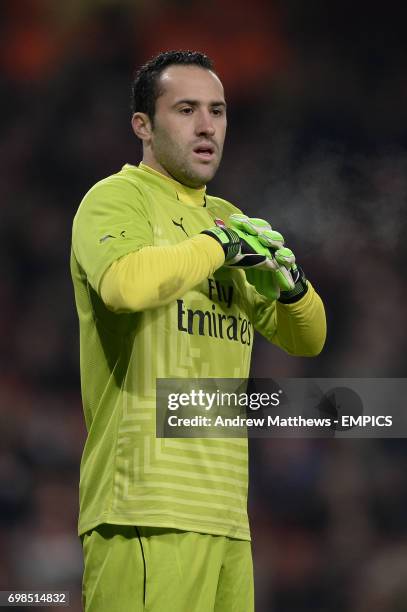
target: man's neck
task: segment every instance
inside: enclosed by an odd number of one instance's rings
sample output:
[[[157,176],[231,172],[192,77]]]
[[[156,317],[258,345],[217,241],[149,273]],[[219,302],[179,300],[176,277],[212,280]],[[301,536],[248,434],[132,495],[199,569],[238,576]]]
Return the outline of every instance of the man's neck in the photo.
[[[205,188],[205,184],[196,187],[190,186],[180,182],[165,169],[156,159],[151,156],[144,153],[142,163],[152,169],[166,177],[170,179],[179,183],[188,189],[192,189],[201,190]]]

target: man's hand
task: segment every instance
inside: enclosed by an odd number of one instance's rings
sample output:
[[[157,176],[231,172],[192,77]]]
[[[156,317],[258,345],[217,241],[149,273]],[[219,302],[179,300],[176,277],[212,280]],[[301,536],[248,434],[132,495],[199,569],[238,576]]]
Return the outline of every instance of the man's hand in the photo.
[[[204,234],[208,235],[217,240],[224,250],[225,256],[225,266],[236,268],[263,270],[273,270],[277,271],[278,266],[267,246],[263,244],[255,233],[251,234],[241,230],[235,223],[232,227],[225,227],[215,226],[202,232]]]
[[[246,270],[246,276],[248,281],[255,286],[256,290],[270,299],[277,299],[284,303],[291,303],[297,301],[305,294],[308,289],[304,273],[296,264],[294,253],[284,245],[284,238],[279,232],[275,231],[267,221],[255,218],[250,218],[245,215],[233,214],[229,219],[228,223],[234,230],[242,232],[252,237],[257,237],[258,241],[269,250],[273,262],[268,267],[268,271],[253,269]]]

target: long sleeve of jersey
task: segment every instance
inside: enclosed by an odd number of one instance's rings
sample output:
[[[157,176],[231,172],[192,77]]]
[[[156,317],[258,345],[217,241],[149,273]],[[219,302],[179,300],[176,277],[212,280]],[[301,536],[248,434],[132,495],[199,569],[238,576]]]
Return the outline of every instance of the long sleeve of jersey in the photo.
[[[204,235],[198,235],[179,244],[159,247],[147,246],[136,252],[132,252],[113,262],[102,278],[100,290],[101,296],[108,308],[116,312],[132,312],[159,307],[174,301],[213,273],[224,261],[223,251],[213,239]],[[288,353],[299,356],[315,356],[322,350],[326,336],[326,323],[324,307],[321,299],[309,282],[309,290],[303,298],[294,304],[285,304],[267,301],[254,290],[252,291],[254,323],[255,329],[273,343]]]
[[[212,238],[205,235],[197,235],[179,244],[167,246],[147,246],[135,252],[131,252],[112,263],[102,278],[100,290],[101,297],[108,308],[116,312],[131,312],[154,308],[165,305],[180,297],[204,279],[213,274],[224,262],[224,255],[221,246]]]
[[[302,299],[292,304],[283,304],[279,302],[270,302],[255,292],[254,305],[254,328],[273,343],[283,349],[287,353],[298,356],[315,356],[320,353],[324,345],[326,337],[326,320],[324,307],[320,297],[308,281],[308,291]]]

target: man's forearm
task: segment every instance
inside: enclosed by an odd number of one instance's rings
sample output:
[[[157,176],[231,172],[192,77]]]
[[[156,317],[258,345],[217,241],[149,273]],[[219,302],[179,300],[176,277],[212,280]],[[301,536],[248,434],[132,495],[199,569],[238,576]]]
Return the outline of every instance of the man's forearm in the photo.
[[[164,246],[149,246],[127,255],[114,262],[105,273],[101,281],[100,292],[102,299],[109,309],[120,312],[131,312],[154,308],[164,305],[180,297],[203,280],[214,273],[224,262],[224,253],[220,245],[211,237],[204,235],[198,235],[176,245]]]
[[[294,355],[301,356],[315,356],[320,353],[324,345],[326,337],[326,320],[324,307],[321,299],[309,283],[309,288],[306,294],[298,302],[291,304],[283,304],[276,301],[276,332],[272,338],[272,342],[287,352]]]

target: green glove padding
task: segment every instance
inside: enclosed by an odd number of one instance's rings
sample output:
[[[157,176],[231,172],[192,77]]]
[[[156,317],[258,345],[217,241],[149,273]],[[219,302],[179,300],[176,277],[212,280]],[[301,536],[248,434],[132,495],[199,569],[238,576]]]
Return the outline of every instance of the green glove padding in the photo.
[[[225,261],[224,265],[228,267],[248,269],[256,268],[257,269],[274,270],[276,266],[269,249],[263,244],[262,244],[257,236],[248,234],[237,227],[224,227],[216,226],[203,231],[202,233],[208,235],[217,240],[224,250],[225,256]]]
[[[233,230],[241,232],[253,238],[257,238],[258,242],[269,250],[272,262],[268,262],[267,268],[246,269],[246,277],[249,283],[255,286],[256,290],[269,299],[278,299],[285,303],[297,301],[306,293],[308,287],[303,272],[296,264],[295,254],[290,249],[284,246],[284,237],[277,231],[272,229],[271,225],[263,219],[251,218],[241,214],[232,214],[227,223]]]

